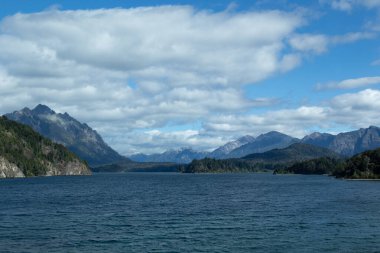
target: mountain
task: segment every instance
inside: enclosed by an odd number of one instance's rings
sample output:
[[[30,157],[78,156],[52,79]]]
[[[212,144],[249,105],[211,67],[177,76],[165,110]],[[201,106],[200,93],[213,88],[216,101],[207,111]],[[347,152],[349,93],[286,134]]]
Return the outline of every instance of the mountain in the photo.
[[[275,163],[285,163],[292,162],[309,160],[318,158],[323,157],[328,157],[339,158],[339,155],[332,151],[328,149],[307,144],[303,143],[295,143],[286,148],[280,149],[275,149],[261,153],[257,153],[251,154],[242,158],[244,160],[248,160],[252,162]]]
[[[238,158],[246,156],[250,154],[266,152],[267,151],[278,148],[283,148],[287,147],[292,144],[300,141],[299,139],[274,131],[272,131],[265,134],[259,135],[255,140],[233,150],[229,154],[224,157],[229,158]]]
[[[304,137],[301,141],[305,143],[327,148],[347,157],[363,152],[367,150],[375,149],[380,147],[380,128],[373,126],[368,127],[370,128],[362,128],[358,130],[344,133],[341,133],[337,135],[314,133]]]
[[[90,175],[91,172],[85,162],[81,161],[78,157],[63,146],[55,143],[37,133],[30,127],[8,119],[5,117],[0,117],[0,178],[15,177],[43,176],[62,175]]]
[[[234,141],[229,142],[222,146],[214,150],[214,151],[207,155],[208,157],[215,158],[224,158],[232,151],[246,144],[251,143],[255,141],[255,138],[251,136],[247,135],[246,135]]]
[[[180,170],[187,173],[209,173],[232,172],[253,172],[265,170],[277,170],[284,169],[298,162],[324,157],[328,157],[337,159],[341,156],[328,149],[301,143],[295,143],[284,149],[275,149],[261,153],[255,153],[239,159],[235,158],[225,159],[219,160],[207,158],[200,160],[194,160],[189,164],[181,167]]]
[[[77,155],[82,159],[87,161],[90,166],[94,166],[112,163],[127,159],[119,154],[105,143],[101,137],[96,131],[92,129],[86,124],[81,123],[66,113],[56,113],[48,107],[40,104],[36,106],[33,110],[27,108],[5,115],[7,118],[29,126],[42,135],[58,143],[62,144]]]
[[[139,162],[165,162],[182,164],[186,163],[190,163],[192,160],[197,159],[201,159],[207,156],[209,152],[203,152],[195,151],[189,148],[181,148],[183,149],[175,150],[170,150],[160,154],[154,154],[150,155],[140,154],[130,156],[129,158],[134,161]]]

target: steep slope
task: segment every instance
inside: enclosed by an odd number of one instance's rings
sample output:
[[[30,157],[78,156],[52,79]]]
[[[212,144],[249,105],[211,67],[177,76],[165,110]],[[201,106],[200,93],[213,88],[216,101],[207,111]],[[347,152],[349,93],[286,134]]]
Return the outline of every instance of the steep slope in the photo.
[[[186,163],[190,163],[192,160],[197,159],[201,159],[207,156],[209,152],[200,152],[193,150],[189,148],[181,148],[183,149],[175,150],[170,150],[160,154],[153,154],[151,155],[139,154],[131,156],[130,155],[130,159],[137,162],[159,162],[157,163],[165,162],[182,164]]]
[[[38,105],[32,111],[28,108],[5,115],[9,119],[31,126],[34,130],[55,142],[62,144],[76,154],[82,159],[87,161],[90,166],[94,166],[112,163],[126,159],[128,159],[120,155],[106,144],[98,133],[86,124],[82,124],[67,113],[62,114],[56,113],[48,107],[44,105]]]
[[[380,179],[380,147],[379,149],[371,150],[358,154],[354,156],[349,159],[347,159],[345,163],[339,167],[336,168],[333,174],[334,175],[339,178],[356,179]]]
[[[292,144],[300,141],[300,140],[284,134],[274,131],[264,134],[260,135],[252,142],[246,144],[230,152],[226,157],[229,158],[238,158],[246,156],[250,154],[256,153],[260,153],[268,151],[277,148],[283,148],[287,147]]]
[[[41,176],[60,175],[89,175],[91,173],[87,165],[74,154],[61,145],[57,144],[35,132],[33,129],[25,125],[9,120],[5,117],[0,117],[0,178],[9,177]]]
[[[299,143],[295,143],[286,148],[282,149],[274,149],[263,153],[259,153],[251,154],[242,158],[242,159],[256,162],[260,162],[271,163],[269,162],[278,163],[285,163],[289,162],[302,161],[314,159],[322,157],[333,157],[338,159],[339,155],[332,151],[328,149],[314,146],[309,144]]]
[[[374,126],[370,126],[369,128],[343,133],[336,135],[325,134],[315,133],[311,135],[307,136],[302,139],[302,142],[305,143],[327,148],[347,157],[363,152],[367,150],[375,149],[380,147],[380,128]]]
[[[246,135],[234,141],[229,142],[222,146],[216,149],[206,156],[216,158],[224,158],[232,151],[246,144],[251,143],[255,141],[255,138],[251,136],[247,135]]]

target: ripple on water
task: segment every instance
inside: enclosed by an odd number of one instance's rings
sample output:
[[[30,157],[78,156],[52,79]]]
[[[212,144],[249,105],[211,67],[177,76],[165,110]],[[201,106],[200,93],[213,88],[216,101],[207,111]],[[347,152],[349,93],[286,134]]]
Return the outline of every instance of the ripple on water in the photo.
[[[167,173],[168,174],[133,173],[129,174],[97,174],[91,177],[55,177],[0,181],[0,238],[1,252],[376,252],[380,243],[380,183],[337,180],[322,176],[304,176],[278,177],[267,174],[184,175]]]

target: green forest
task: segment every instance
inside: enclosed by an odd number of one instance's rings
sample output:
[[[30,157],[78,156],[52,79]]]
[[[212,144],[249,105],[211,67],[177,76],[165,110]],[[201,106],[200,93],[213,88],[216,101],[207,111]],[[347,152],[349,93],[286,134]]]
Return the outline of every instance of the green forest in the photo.
[[[78,160],[77,156],[68,150],[62,145],[54,143],[50,140],[37,133],[30,127],[7,119],[3,115],[0,119],[0,155],[10,162],[18,166],[26,176],[34,176],[45,175],[47,171],[49,163],[54,164]]]
[[[338,178],[355,179],[380,179],[380,148],[375,150],[367,151],[354,156],[348,159],[320,158],[302,162],[296,163],[286,168],[274,170],[274,174],[326,174],[334,176]]]

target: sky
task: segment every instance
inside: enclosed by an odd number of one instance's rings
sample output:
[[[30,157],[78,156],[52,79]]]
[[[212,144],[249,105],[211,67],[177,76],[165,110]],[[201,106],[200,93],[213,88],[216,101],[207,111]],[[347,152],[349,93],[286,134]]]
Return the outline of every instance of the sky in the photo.
[[[33,108],[38,104],[46,104],[57,112],[66,112],[97,130],[109,145],[125,156],[137,153],[151,154],[184,147],[210,151],[227,142],[248,134],[254,136],[271,131],[278,131],[300,138],[315,131],[333,133],[343,132],[380,124],[380,0],[250,1],[161,1],[95,0],[91,1],[7,0],[0,2],[0,115],[27,107]]]

